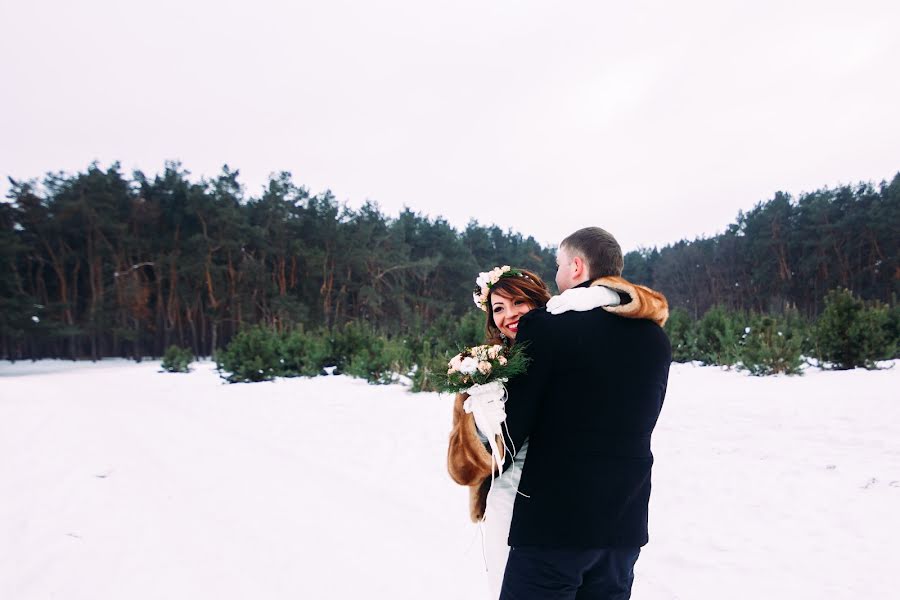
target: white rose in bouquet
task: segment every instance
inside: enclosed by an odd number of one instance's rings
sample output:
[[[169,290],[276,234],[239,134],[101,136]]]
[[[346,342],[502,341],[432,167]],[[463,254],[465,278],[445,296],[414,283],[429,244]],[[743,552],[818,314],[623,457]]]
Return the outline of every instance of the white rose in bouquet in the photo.
[[[463,374],[470,375],[475,373],[478,369],[478,361],[471,357],[465,357],[461,362],[459,366],[458,371]]]

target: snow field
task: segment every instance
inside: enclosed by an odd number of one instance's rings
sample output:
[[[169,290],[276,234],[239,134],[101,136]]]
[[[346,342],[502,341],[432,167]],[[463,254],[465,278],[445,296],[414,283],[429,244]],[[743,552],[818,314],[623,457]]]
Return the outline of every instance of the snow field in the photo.
[[[378,387],[345,377],[277,380],[269,383],[224,385],[207,362],[188,375],[159,373],[159,363],[112,360],[91,364],[49,361],[0,365],[0,599],[357,598],[485,598],[486,591],[477,529],[468,522],[466,490],[449,481],[444,465],[452,399],[434,394],[410,394],[401,386]],[[893,551],[900,536],[900,385],[900,371],[807,372],[803,377],[756,378],[711,367],[673,365],[666,404],[654,439],[654,488],[651,503],[651,541],[638,561],[634,600],[893,598],[900,588]]]

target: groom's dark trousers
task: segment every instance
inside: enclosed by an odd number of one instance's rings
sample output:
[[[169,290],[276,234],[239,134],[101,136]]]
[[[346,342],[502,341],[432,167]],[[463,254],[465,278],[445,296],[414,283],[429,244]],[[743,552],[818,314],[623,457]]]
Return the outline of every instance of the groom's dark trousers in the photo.
[[[627,549],[602,549],[548,548],[524,546],[511,548],[501,592],[500,600],[628,600],[631,596],[631,588],[634,576],[633,568],[640,552],[639,548]]]

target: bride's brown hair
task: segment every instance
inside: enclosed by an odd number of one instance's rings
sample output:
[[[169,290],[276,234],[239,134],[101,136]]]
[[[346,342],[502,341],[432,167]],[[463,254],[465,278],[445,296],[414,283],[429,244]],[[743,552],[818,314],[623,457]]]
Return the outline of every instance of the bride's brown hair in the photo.
[[[531,305],[532,309],[543,308],[551,297],[548,287],[538,275],[528,270],[519,269],[520,275],[503,277],[490,288],[486,304],[486,343],[497,344],[504,342],[500,331],[494,321],[491,303],[491,297],[493,293],[500,292],[502,296],[515,300],[523,300]]]

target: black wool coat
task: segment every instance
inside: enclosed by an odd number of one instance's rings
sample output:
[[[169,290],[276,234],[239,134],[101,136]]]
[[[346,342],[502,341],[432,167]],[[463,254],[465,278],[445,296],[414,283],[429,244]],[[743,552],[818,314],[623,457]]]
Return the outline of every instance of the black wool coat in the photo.
[[[506,441],[509,448],[519,448],[527,438],[529,444],[514,509],[509,538],[509,546],[537,546],[615,548],[644,546],[648,540],[648,506],[651,488],[651,436],[664,401],[671,358],[670,342],[662,329],[651,321],[622,318],[601,309],[552,315],[539,308],[521,317],[516,342],[531,359],[527,372],[508,381],[509,397],[506,404],[508,437]],[[508,452],[506,468],[512,463]]]

